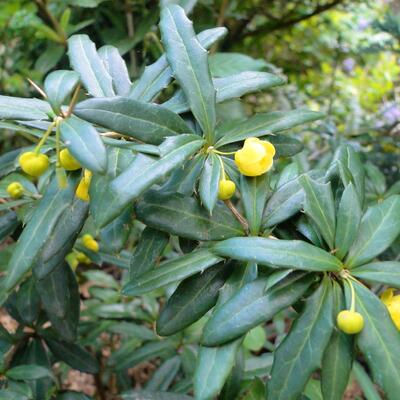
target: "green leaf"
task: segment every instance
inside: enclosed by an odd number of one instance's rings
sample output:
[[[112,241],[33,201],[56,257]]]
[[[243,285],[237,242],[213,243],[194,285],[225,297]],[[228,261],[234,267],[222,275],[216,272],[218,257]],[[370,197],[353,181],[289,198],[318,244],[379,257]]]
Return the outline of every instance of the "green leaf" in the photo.
[[[81,392],[71,391],[67,391],[58,394],[56,400],[91,400],[91,398]]]
[[[333,330],[333,298],[329,279],[324,279],[314,294],[307,299],[303,313],[296,319],[287,335],[278,347],[275,353],[273,366],[271,372],[271,378],[267,385],[268,398],[276,400],[293,400],[298,399],[307,383],[310,376],[320,365],[323,354]]]
[[[221,261],[220,257],[216,256],[206,249],[201,249],[180,257],[161,263],[159,267],[143,274],[126,284],[123,289],[123,294],[126,295],[136,296],[164,286],[170,283],[182,280],[191,276]]]
[[[166,50],[166,56],[177,80],[189,101],[192,112],[199,123],[207,139],[213,138],[216,119],[215,99],[216,93],[212,81],[207,59],[207,52],[201,45],[197,39],[190,20],[188,20],[182,8],[176,5],[172,5],[164,8],[161,12],[160,28],[163,42]]]
[[[211,215],[218,199],[218,193],[219,183],[221,171],[221,165],[217,155],[213,154],[209,154],[205,162],[200,178],[199,189],[199,193],[201,201],[205,208],[209,211],[210,215]]]
[[[15,211],[10,211],[5,213],[0,216],[0,242],[6,238],[13,233],[20,223],[17,217],[17,215]]]
[[[286,182],[277,186],[271,197],[269,199],[265,207],[262,225],[263,229],[269,228],[282,222],[293,216],[295,214],[301,209],[305,195],[304,190],[300,182],[301,175],[293,179],[290,179]],[[313,179],[317,179],[321,176],[319,171],[315,170],[316,171],[311,171],[307,174]]]
[[[283,131],[304,123],[314,121],[323,117],[322,113],[301,109],[282,112],[274,112],[257,114],[243,121],[228,121],[218,126],[216,131],[217,139],[216,147],[220,147],[227,144],[243,140],[249,137],[258,137]]]
[[[17,294],[17,309],[19,314],[27,325],[31,325],[38,317],[40,309],[40,300],[39,295],[36,289],[34,280],[31,276],[28,280],[21,285]]]
[[[140,102],[130,98],[120,97],[112,97],[114,98],[94,99],[89,99],[77,104],[74,110],[75,115],[88,121],[102,126],[108,129],[134,138],[144,142],[144,143],[159,144],[168,136],[174,136],[183,133],[191,133],[191,130],[185,122],[176,114],[156,104],[148,104]]]
[[[294,138],[279,134],[272,134],[260,139],[266,140],[273,144],[275,148],[276,152],[275,157],[292,157],[297,154],[301,152],[304,148],[304,146],[302,142]]]
[[[19,238],[8,266],[8,273],[3,282],[5,289],[9,291],[18,284],[23,277],[31,268],[36,258],[48,240],[61,215],[70,203],[74,195],[75,181],[71,179],[68,183],[68,187],[64,189],[60,189],[56,179],[54,178],[48,187],[43,197],[34,211],[30,219]]]
[[[352,367],[354,348],[352,336],[341,332],[338,328],[334,328],[332,335],[326,348],[322,360],[321,387],[324,400],[342,400],[346,388],[348,384]],[[345,304],[342,290],[338,283],[333,282],[333,297],[334,301],[333,314],[334,318],[341,310],[345,309]]]
[[[6,375],[9,379],[20,380],[35,380],[43,378],[48,377],[52,378],[53,376],[50,370],[38,365],[31,364],[27,365],[23,365],[17,366],[7,370]]]
[[[366,163],[365,166],[367,177],[370,179],[366,182],[369,187],[368,186],[367,191],[368,189],[380,196],[383,196],[387,189],[385,176],[380,170],[378,167],[370,163]]]
[[[305,292],[313,281],[313,277],[302,273],[295,273],[285,279],[266,291],[266,283],[265,279],[258,279],[243,286],[233,297],[217,308],[203,329],[202,344],[206,346],[217,346],[242,336],[256,326],[273,318],[275,314],[296,302]]]
[[[247,55],[232,52],[226,53],[220,52],[211,55],[209,60],[210,64],[210,68],[213,76],[228,76],[237,73],[241,72],[254,71],[260,71],[269,66],[263,59],[255,59]]]
[[[112,79],[113,88],[116,94],[120,96],[124,96],[128,94],[130,90],[131,84],[128,71],[126,64],[124,60],[121,56],[119,52],[118,48],[110,45],[105,45],[98,50],[98,54],[102,60],[107,71]]]
[[[68,39],[68,51],[70,63],[75,71],[80,74],[81,81],[88,92],[94,97],[109,97],[114,96],[114,92],[112,84],[112,79],[104,65],[102,60],[98,54],[95,45],[87,35],[80,34],[78,35],[74,35]]]
[[[369,207],[362,218],[358,233],[345,261],[346,266],[353,268],[368,262],[388,248],[400,233],[400,224],[397,222],[400,214],[400,195],[395,195],[386,199],[382,202],[376,205]]]
[[[153,392],[145,390],[133,390],[123,393],[122,394],[122,400],[193,400],[193,398],[189,396],[181,394],[176,393],[158,392]]]
[[[64,102],[67,98],[73,91],[78,84],[80,79],[79,74],[73,71],[62,70],[54,71],[47,76],[44,82],[44,89],[48,99],[55,113],[59,113]]]
[[[155,391],[159,390],[162,391],[166,391],[176,376],[179,370],[181,363],[179,355],[174,357],[166,361],[158,368],[149,381],[146,382],[145,388],[146,390]]]
[[[335,248],[337,249],[336,256],[341,259],[346,255],[354,240],[358,231],[362,213],[359,197],[353,184],[349,183],[346,187],[343,193],[339,204],[337,216],[337,224],[335,240]]]
[[[367,372],[366,372],[359,362],[354,362],[353,369],[353,373],[354,377],[357,381],[361,388],[366,399],[367,400],[381,400],[381,396],[379,395],[375,386]]]
[[[216,102],[219,103],[232,99],[240,97],[246,94],[283,84],[285,83],[285,79],[269,73],[263,72],[257,72],[248,71],[222,78],[213,78],[213,84],[216,90]],[[182,113],[191,109],[183,91],[180,88],[169,100],[162,104],[162,106],[177,113]]]
[[[138,171],[134,161],[129,168],[111,182],[110,188],[114,191],[114,196],[118,197],[119,204],[127,204],[142,194],[145,190],[149,189],[152,185],[166,176],[167,174],[180,165],[188,158],[201,148],[203,141],[196,135],[181,135],[174,141],[170,141],[176,145],[165,155],[158,160],[148,164]],[[168,146],[168,139],[162,144]],[[137,158],[145,156],[138,155]]]
[[[36,99],[31,99],[7,96],[0,95],[0,119],[23,120],[48,120],[51,113],[51,109],[50,105],[46,102],[42,100]]]
[[[270,192],[269,181],[269,174],[264,174],[257,177],[247,177],[241,174],[240,181],[240,190],[246,219],[248,220],[251,235],[257,236],[260,230],[264,208],[266,203],[266,200]]]
[[[261,326],[257,326],[249,331],[246,335],[243,342],[243,346],[247,349],[251,351],[257,352],[261,350],[263,348],[265,343],[267,339],[265,329]]]
[[[205,209],[201,207],[198,201],[194,198],[178,195],[163,195],[155,191],[149,191],[138,203],[136,209],[136,214],[138,219],[147,225],[171,234],[190,239],[202,241],[219,240],[234,236],[243,235],[243,229],[224,204],[216,204],[212,218]]]
[[[72,155],[84,167],[95,173],[105,173],[107,166],[107,156],[105,147],[96,129],[89,123],[71,115],[71,117],[63,120],[60,124],[60,131],[62,139]]]
[[[356,295],[356,309],[364,316],[364,327],[357,337],[357,345],[364,355],[371,371],[375,382],[382,387],[388,399],[393,400],[397,399],[400,391],[400,360],[398,356],[400,352],[400,336],[398,331],[393,323],[385,305],[366,287],[355,282],[353,283]],[[346,298],[349,299],[350,293],[346,287]]]
[[[264,400],[266,395],[265,386],[262,380],[258,378],[255,378],[246,388],[243,394],[242,395],[241,400]]]
[[[99,369],[98,361],[86,350],[83,347],[73,343],[69,343],[64,341],[48,338],[50,337],[45,337],[45,341],[49,348],[56,358],[67,363],[71,367],[82,372],[93,374],[97,373]]]
[[[210,309],[214,306],[218,298],[219,291],[226,279],[233,265],[223,266],[219,264],[215,266],[197,274],[181,282],[161,312],[158,318],[156,327],[157,333],[161,336],[169,336],[182,330],[198,320]]]
[[[54,269],[60,265],[64,260],[66,255],[70,252],[80,231],[86,219],[88,212],[89,204],[76,198],[68,205],[66,209],[59,218],[49,238],[37,258],[33,267],[33,273],[37,279],[42,279]]]
[[[166,88],[173,78],[173,72],[167,60],[166,55],[162,55],[156,62],[146,67],[142,75],[134,84],[128,96],[128,97],[145,102],[150,102],[157,96],[162,89]],[[222,38],[227,34],[227,29],[223,27],[219,27],[202,31],[197,36],[198,41],[205,49],[209,49],[213,44]]]
[[[150,270],[156,263],[156,262],[163,252],[169,241],[169,235],[166,234],[158,230],[146,227],[141,234],[139,241],[131,258],[129,275],[131,280],[138,276],[139,276]]]
[[[323,250],[303,241],[297,240],[280,240],[255,237],[232,238],[218,243],[213,247],[213,252],[221,256],[246,261],[264,264],[274,267],[292,268],[301,270],[320,271],[340,271],[341,267],[341,262],[336,258]]]
[[[400,288],[400,261],[379,261],[363,265],[352,269],[351,274],[366,281],[379,283],[395,287]]]
[[[299,180],[305,192],[304,211],[312,220],[315,226],[317,226],[320,233],[331,250],[334,248],[335,232],[335,224],[336,220],[335,215],[335,206],[330,183],[319,183],[311,179],[306,175],[302,175]]]

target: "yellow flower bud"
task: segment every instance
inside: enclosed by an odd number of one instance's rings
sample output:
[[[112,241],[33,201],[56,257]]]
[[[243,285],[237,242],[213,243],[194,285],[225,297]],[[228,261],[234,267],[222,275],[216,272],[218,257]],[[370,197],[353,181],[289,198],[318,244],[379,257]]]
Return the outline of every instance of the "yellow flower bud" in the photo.
[[[7,192],[10,196],[11,198],[16,199],[21,198],[24,192],[24,188],[22,184],[18,182],[11,182],[7,187]]]
[[[88,249],[94,252],[98,252],[99,250],[99,245],[97,241],[89,234],[85,234],[82,238],[83,245]]]
[[[270,142],[262,141],[257,138],[253,137],[245,140],[243,147],[235,153],[235,162],[240,172],[246,176],[258,176],[263,174],[270,170],[273,164],[273,158],[275,154],[275,147]]]
[[[71,171],[76,170],[81,168],[81,166],[77,160],[72,156],[68,149],[62,149],[60,153],[60,162],[62,167],[66,170]]]
[[[75,193],[76,197],[83,201],[88,201],[90,200],[89,191],[89,184],[84,180],[86,179],[82,178],[79,183],[76,189]]]
[[[359,313],[354,311],[348,310],[342,310],[337,316],[337,324],[340,330],[341,330],[347,334],[355,334],[360,333],[364,326],[364,321],[363,316]]]
[[[74,252],[70,252],[65,258],[65,259],[71,268],[75,271],[79,263],[78,258],[77,260],[77,256]]]
[[[389,288],[381,295],[381,299],[382,301],[386,306],[393,322],[398,330],[400,330],[400,295],[395,295],[393,294],[394,290],[395,289]]]
[[[49,160],[46,154],[37,154],[34,152],[26,152],[21,155],[19,159],[19,163],[23,171],[29,175],[34,177],[38,177],[42,175],[49,167]]]
[[[76,258],[78,262],[83,264],[87,265],[91,264],[91,262],[90,258],[83,253],[84,252],[80,252],[76,254]]]
[[[230,199],[233,195],[235,191],[236,187],[234,182],[230,180],[225,179],[219,180],[218,197],[221,200],[226,200]]]

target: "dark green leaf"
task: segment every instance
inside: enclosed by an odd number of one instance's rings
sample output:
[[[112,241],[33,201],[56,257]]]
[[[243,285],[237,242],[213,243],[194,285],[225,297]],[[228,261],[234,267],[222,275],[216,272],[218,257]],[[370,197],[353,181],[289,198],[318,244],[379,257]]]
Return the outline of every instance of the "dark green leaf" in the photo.
[[[362,218],[358,232],[354,242],[350,249],[347,257],[345,263],[350,269],[368,262],[388,248],[400,233],[400,225],[398,220],[400,213],[400,195],[395,195],[386,199],[382,202],[376,205],[369,207]]]
[[[22,365],[14,367],[10,369],[6,372],[6,376],[11,379],[18,380],[35,380],[46,377],[52,377],[52,372],[48,369],[38,365],[31,364],[29,365]]]
[[[279,132],[302,124],[308,122],[314,121],[323,117],[323,114],[308,110],[301,109],[283,112],[279,112],[263,113],[257,114],[243,121],[230,121],[222,124],[217,127],[217,141],[216,146],[220,147],[227,144],[243,140],[249,137],[258,137]]]
[[[166,54],[167,58],[176,78],[185,94],[190,104],[191,110],[202,128],[206,138],[210,139],[213,137],[216,120],[215,100],[216,94],[215,90],[213,86],[207,60],[207,52],[201,45],[197,39],[191,22],[187,18],[182,8],[176,5],[172,5],[164,8],[161,12],[160,28],[163,42],[166,50]]]
[[[99,366],[97,360],[87,351],[82,347],[76,344],[66,342],[45,337],[46,344],[47,344],[51,351],[59,360],[63,361],[67,364],[74,369],[87,373],[94,374],[98,372]]]
[[[346,187],[342,195],[338,210],[337,219],[337,224],[335,240],[335,248],[337,249],[336,256],[341,259],[346,255],[353,242],[358,231],[362,213],[359,197],[353,184],[349,183]]]
[[[122,399],[125,400],[193,400],[192,397],[181,394],[176,393],[158,392],[154,392],[143,390],[138,391],[134,390],[132,391],[126,392],[122,394]]]
[[[17,215],[15,211],[8,211],[0,216],[0,242],[6,238],[13,233],[20,223],[17,217]]]
[[[166,391],[171,384],[179,370],[181,363],[179,356],[174,356],[173,358],[169,359],[162,364],[156,371],[149,381],[145,384],[145,389],[151,391]]]
[[[107,166],[107,156],[105,147],[97,131],[91,124],[76,117],[73,116],[60,122],[60,130],[62,139],[72,155],[84,167],[95,173],[105,173]]]
[[[335,212],[335,207],[332,190],[331,189],[330,183],[319,183],[311,179],[306,175],[302,175],[299,180],[305,192],[304,211],[310,217],[331,250],[334,248],[335,232],[335,225],[336,221]]]
[[[128,70],[125,62],[121,56],[117,48],[113,46],[107,45],[102,47],[98,50],[98,54],[102,60],[104,64],[107,71],[111,77],[114,90],[117,95],[122,96],[126,95],[129,91],[131,86],[131,82],[129,78]]]
[[[341,262],[336,258],[323,250],[303,241],[297,240],[280,240],[255,237],[241,238],[232,238],[218,243],[213,247],[213,251],[220,256],[267,265],[274,267],[292,268],[304,270],[319,271],[339,271],[341,268]]]
[[[395,287],[400,288],[400,261],[386,261],[378,262],[380,261],[367,264],[354,268],[351,273],[355,276],[369,282],[375,282]]]
[[[356,309],[364,316],[364,327],[357,337],[357,342],[358,346],[364,355],[371,371],[375,382],[382,387],[386,395],[389,400],[396,400],[400,391],[400,360],[398,356],[400,352],[400,336],[398,331],[393,323],[385,305],[366,287],[357,283],[353,283],[356,294]],[[346,298],[350,300],[350,291],[346,289]]]
[[[158,268],[149,271],[141,275],[125,285],[122,292],[126,295],[136,296],[164,286],[170,283],[184,279],[201,271],[221,261],[220,257],[214,255],[209,251],[205,249],[201,249],[175,259],[169,260],[162,263]]]
[[[89,94],[95,97],[109,97],[114,96],[114,91],[112,85],[112,79],[104,65],[96,50],[95,44],[91,41],[87,35],[79,34],[81,35],[74,35],[68,39],[68,51],[70,62],[74,70],[79,73],[82,82]]]
[[[203,330],[202,343],[207,346],[218,346],[243,335],[260,324],[273,318],[275,314],[289,306],[298,300],[305,292],[313,281],[313,277],[302,273],[295,273],[285,279],[266,291],[266,283],[265,279],[260,279],[249,283],[243,286],[232,298],[216,309]]]
[[[159,335],[164,336],[168,336],[178,332],[200,319],[206,312],[214,306],[217,300],[220,289],[224,283],[233,265],[217,265],[201,273],[199,273],[183,281],[180,284],[168,301],[158,318],[156,328]]]
[[[243,235],[243,229],[224,204],[217,204],[214,210],[214,214],[211,218],[207,211],[201,207],[199,203],[196,199],[179,195],[169,195],[165,196],[155,191],[150,191],[139,201],[136,209],[136,213],[139,220],[152,227],[169,233],[190,239],[203,241],[218,240],[239,235]]]
[[[176,135],[182,133],[190,133],[191,129],[186,124],[178,115],[158,105],[143,103],[130,98],[120,97],[112,97],[114,98],[94,99],[86,100],[80,103],[75,107],[74,112],[76,115],[88,121],[102,126],[110,130],[132,137],[145,143],[156,144],[160,144],[166,137]]]
[[[39,314],[40,308],[40,300],[39,295],[36,289],[34,280],[31,276],[27,281],[22,284],[17,294],[17,309],[19,314],[27,325],[31,325],[37,318]]]
[[[13,97],[0,95],[0,119],[23,120],[47,120],[49,119],[48,115],[51,114],[51,109],[50,105],[46,102],[38,99],[32,99]]]
[[[294,400],[298,399],[307,383],[310,376],[320,365],[323,354],[333,330],[333,297],[329,279],[325,279],[321,282],[320,286],[308,300],[305,305],[304,311],[295,321],[286,337],[278,347],[275,353],[273,366],[271,372],[271,378],[267,385],[268,398],[276,400]]]
[[[360,363],[354,361],[353,370],[353,374],[357,382],[360,386],[366,399],[367,400],[381,400],[381,396],[378,393],[376,387],[368,374],[361,365]]]
[[[59,113],[63,104],[66,99],[73,91],[79,82],[79,74],[73,71],[62,70],[54,71],[47,76],[44,82],[44,89],[47,95],[48,99],[55,113]]]
[[[200,178],[199,189],[199,193],[201,201],[205,208],[209,211],[210,215],[211,215],[216,204],[218,197],[218,190],[221,171],[221,165],[217,155],[211,153],[207,158],[204,165]]]

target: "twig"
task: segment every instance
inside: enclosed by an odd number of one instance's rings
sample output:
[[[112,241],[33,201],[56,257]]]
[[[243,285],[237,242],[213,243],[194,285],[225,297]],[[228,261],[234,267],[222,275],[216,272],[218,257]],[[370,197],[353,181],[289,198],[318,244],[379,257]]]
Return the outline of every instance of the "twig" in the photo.
[[[247,221],[234,206],[230,200],[225,200],[224,202],[229,209],[230,209],[232,213],[242,226],[245,231],[246,235],[248,235],[249,231],[249,226]]]
[[[133,39],[134,35],[134,22],[132,10],[130,5],[128,1],[125,1],[126,11],[126,21],[127,25],[128,37]],[[132,49],[129,51],[131,65],[130,67],[133,75],[135,78],[137,74],[137,61],[135,52],[134,48]]]
[[[217,21],[217,26],[220,27],[224,25],[225,15],[229,0],[222,0],[221,4]],[[210,53],[211,54],[215,53],[218,50],[219,44],[218,42],[211,48]]]
[[[80,87],[81,87],[79,83],[76,87],[70,103],[69,106],[66,116],[67,117],[69,117],[72,113],[74,107],[77,101],[79,93]]]

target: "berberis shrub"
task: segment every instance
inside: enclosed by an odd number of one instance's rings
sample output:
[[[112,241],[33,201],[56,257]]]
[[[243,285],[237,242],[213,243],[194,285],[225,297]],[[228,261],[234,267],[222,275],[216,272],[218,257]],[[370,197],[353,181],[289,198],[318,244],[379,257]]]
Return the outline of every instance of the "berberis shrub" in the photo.
[[[222,77],[210,75],[207,50],[228,32],[222,26],[196,34],[182,7],[170,4],[161,11],[160,31],[165,54],[146,68],[140,78],[131,83],[125,63],[115,47],[105,46],[98,50],[87,35],[73,35],[67,43],[71,69],[50,72],[40,90],[43,100],[0,96],[1,127],[21,131],[39,139],[36,145],[17,149],[0,157],[2,196],[0,230],[2,242],[0,300],[19,325],[14,334],[0,328],[1,399],[84,399],[88,396],[64,389],[60,383],[70,367],[96,376],[97,398],[154,399],[255,399],[286,400],[312,397],[313,389],[325,399],[342,399],[352,370],[366,376],[366,368],[379,388],[388,399],[398,400],[400,391],[400,297],[393,292],[400,287],[400,264],[392,246],[400,232],[400,200],[398,184],[387,190],[381,173],[345,142],[338,145],[325,167],[316,169],[294,156],[304,150],[301,141],[280,132],[322,118],[322,114],[304,109],[264,113],[238,120],[219,119],[218,104],[260,90],[284,84],[284,79],[271,73],[250,71]],[[158,367],[141,392],[134,389],[131,368],[150,359]]]

